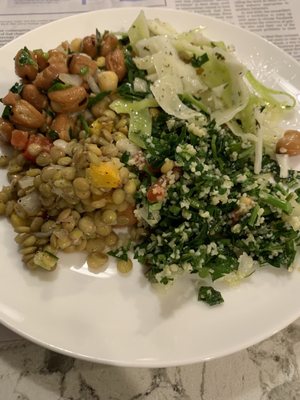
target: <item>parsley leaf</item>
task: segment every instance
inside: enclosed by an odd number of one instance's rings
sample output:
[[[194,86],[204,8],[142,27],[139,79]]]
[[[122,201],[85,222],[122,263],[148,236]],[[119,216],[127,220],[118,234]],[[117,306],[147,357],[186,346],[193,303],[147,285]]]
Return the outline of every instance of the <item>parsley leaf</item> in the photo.
[[[209,60],[207,53],[202,54],[204,55],[196,56],[194,54],[191,60],[192,67],[199,68]]]
[[[224,302],[224,300],[220,292],[214,289],[213,287],[209,286],[201,286],[198,293],[198,301],[202,301],[206,303],[211,306],[219,304]]]
[[[94,105],[100,101],[105,97],[110,94],[110,91],[104,91],[100,93],[99,93],[94,96],[94,95],[89,97],[88,101],[87,106],[89,109],[94,106]]]
[[[27,47],[25,46],[21,51],[18,62],[21,66],[28,65],[32,65],[36,67],[37,69],[37,64],[35,60],[33,59],[31,54]]]

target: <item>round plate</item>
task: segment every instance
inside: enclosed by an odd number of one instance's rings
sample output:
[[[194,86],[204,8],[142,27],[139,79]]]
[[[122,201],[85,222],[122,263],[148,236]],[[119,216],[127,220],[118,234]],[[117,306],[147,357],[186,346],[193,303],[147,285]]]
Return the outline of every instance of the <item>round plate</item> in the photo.
[[[285,270],[263,269],[253,275],[238,286],[223,288],[225,302],[222,306],[210,307],[197,301],[195,287],[189,278],[184,278],[168,290],[157,290],[152,287],[144,276],[140,265],[135,264],[132,273],[127,276],[118,275],[114,262],[103,272],[95,274],[89,272],[81,254],[63,256],[56,271],[49,273],[42,271],[30,272],[23,267],[18,254],[12,229],[4,219],[0,224],[0,252],[1,256],[0,277],[0,319],[4,325],[27,338],[49,348],[73,356],[116,365],[153,367],[179,365],[201,361],[229,354],[253,344],[275,333],[300,316],[300,273],[296,269],[291,274]],[[300,67],[293,59],[274,46],[257,36],[223,22],[195,14],[165,9],[148,9],[144,10],[148,18],[157,18],[169,22],[179,30],[187,30],[200,25],[207,27],[205,34],[213,40],[221,40],[234,45],[240,60],[247,64],[259,78],[268,84],[287,90],[299,99],[300,87]],[[100,32],[107,30],[127,30],[141,9],[124,8],[93,12],[59,20],[28,33],[0,49],[0,98],[15,81],[13,58],[20,47],[50,49],[63,41],[93,33],[97,27]],[[299,107],[284,124],[299,127]],[[5,182],[4,172],[1,179]]]

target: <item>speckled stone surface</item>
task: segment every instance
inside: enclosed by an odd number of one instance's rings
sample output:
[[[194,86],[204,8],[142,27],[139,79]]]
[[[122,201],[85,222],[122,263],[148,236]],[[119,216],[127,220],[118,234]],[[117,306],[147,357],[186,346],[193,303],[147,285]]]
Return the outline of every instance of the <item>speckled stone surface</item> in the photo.
[[[24,340],[0,345],[0,400],[136,400],[140,399],[155,400],[256,400],[300,400],[300,382],[299,375],[300,353],[300,319],[269,339],[252,347],[232,355],[219,359],[191,365],[161,369],[128,368],[109,366],[78,360],[50,351]]]

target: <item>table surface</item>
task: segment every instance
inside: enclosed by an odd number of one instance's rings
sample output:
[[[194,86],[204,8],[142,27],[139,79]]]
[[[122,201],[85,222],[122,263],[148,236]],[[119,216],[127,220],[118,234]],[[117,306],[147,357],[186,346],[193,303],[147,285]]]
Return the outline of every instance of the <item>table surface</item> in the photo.
[[[18,341],[2,343],[0,347],[0,400],[137,400],[141,399],[154,400],[253,400],[300,400],[300,381],[299,376],[300,354],[300,319],[269,339],[247,349],[226,357],[201,363],[179,367],[155,369],[129,368],[109,366],[74,359],[45,349],[22,339]]]

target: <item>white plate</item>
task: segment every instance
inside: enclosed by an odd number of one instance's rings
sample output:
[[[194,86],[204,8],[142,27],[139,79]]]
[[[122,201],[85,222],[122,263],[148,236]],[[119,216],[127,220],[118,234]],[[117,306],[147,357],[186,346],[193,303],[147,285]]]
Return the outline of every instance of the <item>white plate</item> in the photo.
[[[300,271],[290,272],[273,269],[260,271],[238,286],[223,289],[225,301],[223,305],[211,308],[197,301],[193,286],[184,280],[166,292],[156,292],[144,277],[140,266],[136,264],[130,277],[119,276],[113,264],[104,273],[92,274],[88,272],[81,255],[65,256],[54,273],[37,272],[31,273],[22,266],[11,228],[5,221],[0,221],[1,253],[0,279],[0,320],[8,327],[31,340],[49,348],[74,356],[105,363],[127,366],[169,366],[197,362],[225,355],[249,346],[273,334],[300,316]],[[220,39],[235,45],[240,59],[252,68],[264,81],[288,90],[299,99],[300,87],[300,67],[293,59],[272,45],[257,36],[225,23],[203,16],[170,10],[145,8],[147,18],[159,17],[170,22],[179,30],[186,30],[201,25],[207,26],[206,35],[216,40]],[[127,29],[138,13],[138,9],[115,9],[89,13],[57,21],[28,33],[0,49],[0,97],[4,95],[9,87],[15,82],[13,59],[18,49],[25,45],[32,49],[37,48],[47,49],[56,46],[60,41],[93,33],[96,27],[101,31]],[[295,114],[287,123],[296,126],[300,119]]]

